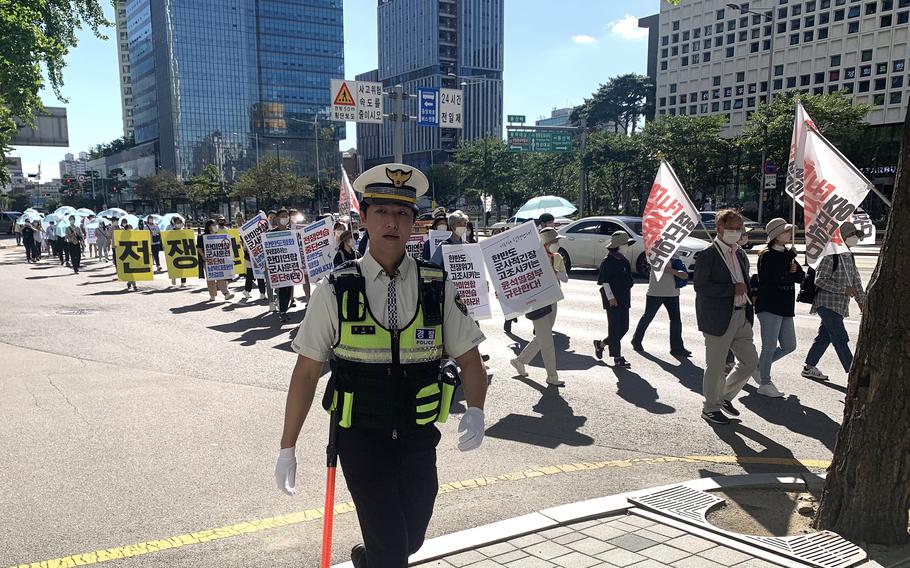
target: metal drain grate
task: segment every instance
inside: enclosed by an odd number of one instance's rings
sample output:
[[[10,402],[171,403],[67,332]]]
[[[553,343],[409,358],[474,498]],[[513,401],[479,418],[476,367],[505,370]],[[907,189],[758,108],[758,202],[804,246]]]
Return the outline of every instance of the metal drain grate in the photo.
[[[862,549],[830,531],[823,531],[806,535],[786,537],[763,537],[739,534],[721,529],[707,522],[706,515],[710,509],[725,501],[710,493],[685,486],[678,485],[649,494],[627,499],[631,502],[645,509],[698,526],[704,529],[809,565],[821,568],[848,568],[866,559],[866,554]]]

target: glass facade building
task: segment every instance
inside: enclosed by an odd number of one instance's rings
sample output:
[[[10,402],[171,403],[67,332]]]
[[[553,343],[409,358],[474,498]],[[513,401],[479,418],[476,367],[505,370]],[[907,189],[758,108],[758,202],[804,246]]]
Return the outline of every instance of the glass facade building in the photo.
[[[421,169],[447,161],[453,149],[461,139],[471,140],[490,136],[501,137],[503,114],[503,0],[378,0],[378,69],[359,75],[357,79],[381,81],[386,89],[401,83],[407,93],[415,96],[419,87],[464,88],[464,130],[422,127],[410,122],[405,125],[404,161]],[[357,124],[358,149],[362,154],[365,168],[392,160],[392,127],[387,123],[382,125]],[[415,99],[411,98],[406,105],[412,117],[416,114]]]
[[[209,164],[215,164],[229,182],[266,154],[292,160],[297,173],[315,178],[318,170],[334,172],[340,162],[338,140],[344,136],[343,126],[327,122],[325,112],[330,103],[329,80],[344,77],[342,0],[127,0],[126,7],[133,95],[133,120],[136,144],[157,143],[161,168],[173,171],[186,180]]]

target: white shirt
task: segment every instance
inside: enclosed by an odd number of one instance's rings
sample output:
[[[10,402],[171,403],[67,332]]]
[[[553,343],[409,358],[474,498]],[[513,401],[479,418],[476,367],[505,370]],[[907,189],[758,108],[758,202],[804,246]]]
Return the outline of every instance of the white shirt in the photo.
[[[735,244],[731,246],[727,244],[718,238],[715,238],[714,242],[728,267],[733,283],[736,284],[744,283],[742,268],[737,258],[737,252],[740,247]],[[749,302],[747,295],[742,294],[734,296],[734,306],[739,307],[747,305]]]
[[[309,301],[304,319],[292,344],[292,349],[298,354],[320,362],[324,361],[338,339],[339,327],[337,302],[333,286],[325,282],[316,288]],[[456,359],[485,340],[485,336],[474,321],[455,303],[456,291],[452,282],[446,279],[443,333],[444,347],[447,355]],[[366,296],[374,317],[381,326],[388,328],[388,297],[389,277],[368,251],[366,255],[356,261],[366,281]],[[417,267],[416,260],[406,254],[400,265],[396,283],[397,312],[399,325],[403,327],[412,320],[416,312],[418,300]]]

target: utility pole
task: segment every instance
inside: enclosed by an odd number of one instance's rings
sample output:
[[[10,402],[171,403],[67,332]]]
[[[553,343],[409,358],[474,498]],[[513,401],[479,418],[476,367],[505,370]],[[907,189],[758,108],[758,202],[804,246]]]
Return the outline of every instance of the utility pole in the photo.
[[[584,158],[586,149],[587,125],[587,121],[586,117],[582,117],[580,127],[580,184],[579,211],[582,218],[585,214],[585,204],[587,184],[587,177],[584,162]]]
[[[403,148],[404,144],[403,135],[403,128],[404,124],[409,118],[405,112],[404,101],[408,99],[409,95],[404,92],[401,84],[397,84],[389,94],[392,99],[395,106],[395,111],[389,117],[393,122],[393,149],[394,159],[396,163],[403,163]]]

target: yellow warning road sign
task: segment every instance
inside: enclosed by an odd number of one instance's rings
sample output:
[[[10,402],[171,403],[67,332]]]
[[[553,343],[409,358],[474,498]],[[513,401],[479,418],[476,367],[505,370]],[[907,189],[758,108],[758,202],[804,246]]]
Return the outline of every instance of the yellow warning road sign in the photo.
[[[348,87],[346,82],[342,82],[341,87],[338,91],[336,95],[333,103],[334,105],[349,106],[356,106],[355,101]]]

